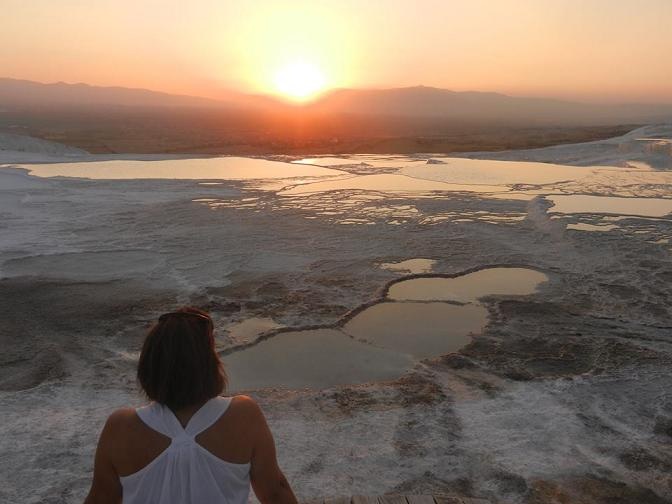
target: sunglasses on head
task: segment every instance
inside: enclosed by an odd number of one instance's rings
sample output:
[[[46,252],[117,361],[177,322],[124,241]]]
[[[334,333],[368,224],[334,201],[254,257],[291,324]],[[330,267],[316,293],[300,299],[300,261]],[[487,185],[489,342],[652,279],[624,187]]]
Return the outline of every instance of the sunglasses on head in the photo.
[[[205,315],[193,312],[171,312],[163,314],[158,318],[159,322],[163,322],[171,318],[175,317],[179,318],[190,317],[195,317],[199,319],[207,321],[211,326],[212,322],[211,318]]]

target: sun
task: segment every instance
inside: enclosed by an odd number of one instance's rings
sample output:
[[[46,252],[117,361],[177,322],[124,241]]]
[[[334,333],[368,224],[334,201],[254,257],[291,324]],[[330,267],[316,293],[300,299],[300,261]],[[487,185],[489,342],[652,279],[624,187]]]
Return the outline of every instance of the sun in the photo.
[[[277,92],[295,101],[306,101],[315,96],[325,89],[326,83],[326,79],[324,74],[318,66],[305,61],[294,61],[281,66],[275,74],[274,82]]]

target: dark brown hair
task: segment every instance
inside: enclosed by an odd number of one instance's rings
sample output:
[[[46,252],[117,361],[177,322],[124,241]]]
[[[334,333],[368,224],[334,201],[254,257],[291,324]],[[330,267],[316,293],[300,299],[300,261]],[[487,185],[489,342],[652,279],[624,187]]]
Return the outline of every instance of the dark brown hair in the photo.
[[[227,378],[221,361],[215,349],[212,320],[207,313],[196,308],[187,307],[162,315],[146,336],[139,359],[137,373],[138,381],[148,398],[175,410],[200,403],[217,396],[223,392],[227,383]]]

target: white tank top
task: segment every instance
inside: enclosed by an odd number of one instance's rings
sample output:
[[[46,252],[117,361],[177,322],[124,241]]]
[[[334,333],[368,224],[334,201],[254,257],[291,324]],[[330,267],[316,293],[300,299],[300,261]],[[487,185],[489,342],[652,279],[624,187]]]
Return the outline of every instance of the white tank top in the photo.
[[[240,464],[227,462],[217,457],[195,441],[195,437],[217,421],[230,405],[231,398],[216,397],[205,403],[192,417],[184,429],[170,409],[155,402],[136,410],[141,420],[152,429],[171,438],[170,446],[143,468],[132,474],[120,478],[123,490],[123,504],[165,504],[180,503],[187,504],[208,503],[247,504],[250,488],[250,463]]]

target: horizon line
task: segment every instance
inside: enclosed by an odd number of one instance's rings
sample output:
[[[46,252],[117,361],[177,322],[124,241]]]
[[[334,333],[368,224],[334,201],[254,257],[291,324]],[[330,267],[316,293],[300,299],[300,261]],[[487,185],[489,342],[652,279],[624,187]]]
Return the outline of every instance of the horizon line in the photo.
[[[512,98],[546,100],[566,103],[607,106],[624,106],[628,105],[651,106],[659,105],[664,106],[672,106],[672,101],[647,102],[635,101],[610,101],[606,102],[566,98],[555,95],[510,94],[502,91],[485,91],[472,89],[459,91],[452,89],[423,84],[402,86],[342,87],[327,88],[312,99],[304,101],[295,101],[272,93],[252,92],[228,88],[221,88],[222,95],[231,94],[249,98],[261,98],[270,99],[283,104],[299,107],[306,106],[318,102],[331,94],[341,91],[386,91],[403,90],[423,88],[458,94],[472,94],[495,95]],[[227,96],[217,97],[204,95],[173,92],[153,88],[105,84],[95,84],[79,81],[42,81],[18,77],[6,76],[0,76],[0,80],[7,80],[49,86],[57,85],[76,86],[85,86],[91,88],[124,90],[149,92],[168,96],[198,99],[221,103],[227,103]]]

